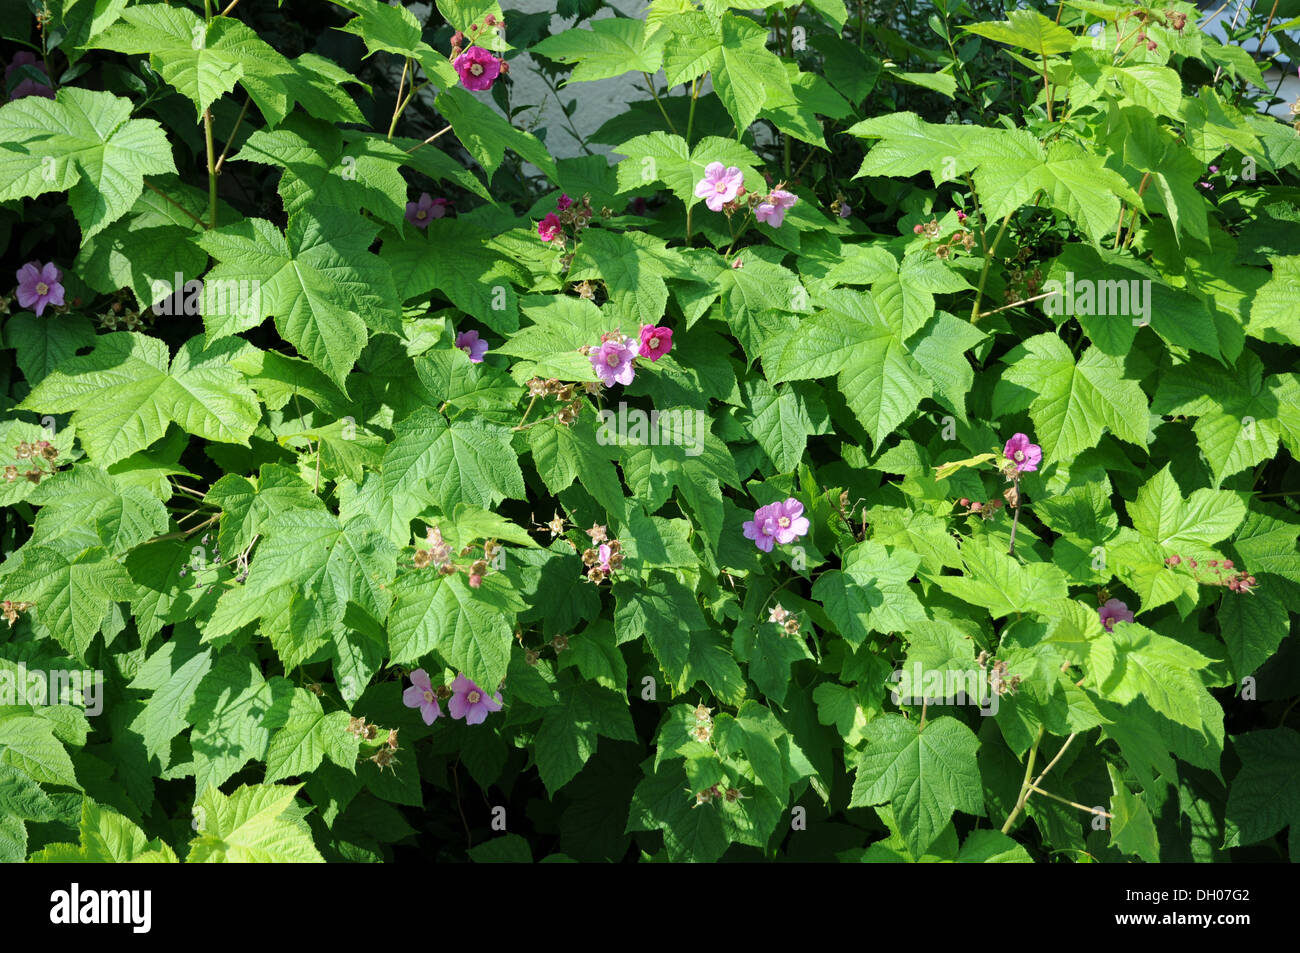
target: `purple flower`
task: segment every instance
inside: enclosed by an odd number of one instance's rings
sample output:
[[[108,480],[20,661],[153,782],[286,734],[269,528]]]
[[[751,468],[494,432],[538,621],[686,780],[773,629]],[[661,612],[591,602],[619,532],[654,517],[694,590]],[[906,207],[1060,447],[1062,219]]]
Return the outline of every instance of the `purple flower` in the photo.
[[[1217,173],[1218,169],[1217,165],[1210,165],[1208,168],[1210,173]]]
[[[450,203],[447,199],[443,198],[434,199],[426,192],[421,194],[419,202],[407,202],[405,219],[421,229],[426,228],[431,220],[440,218],[445,216]]]
[[[459,75],[464,87],[472,91],[489,91],[501,71],[502,61],[481,47],[472,47],[455,58],[453,64]]]
[[[1040,447],[1030,442],[1029,438],[1024,433],[1017,433],[1005,443],[1004,456],[1015,465],[1017,472],[1031,472],[1036,471],[1042,459],[1042,451]]]
[[[1115,623],[1119,621],[1132,623],[1135,615],[1130,611],[1125,603],[1118,599],[1112,598],[1099,608],[1100,620],[1107,632],[1111,632]]]
[[[448,709],[453,718],[464,718],[467,724],[474,725],[482,723],[490,712],[500,711],[502,705],[502,698],[499,692],[490,697],[472,681],[459,672],[451,687],[453,693],[448,703]]]
[[[611,567],[612,547],[607,543],[602,543],[598,548],[597,557],[598,555],[598,565],[601,570],[607,574],[612,571]]]
[[[846,219],[851,216],[853,210],[851,205],[845,201],[840,203],[839,214],[839,218]]]
[[[713,211],[721,211],[724,204],[735,199],[743,185],[743,174],[738,167],[724,167],[722,163],[714,161],[706,166],[704,178],[697,183],[694,195],[705,200],[706,206]]]
[[[671,349],[673,331],[669,328],[660,326],[646,325],[640,329],[641,344],[639,352],[640,356],[647,358],[653,362],[657,360]]]
[[[480,338],[476,329],[457,334],[454,345],[466,353],[472,363],[481,363],[488,349],[488,343]]]
[[[49,85],[38,81],[33,78],[24,77],[15,87],[9,97],[10,101],[21,99],[33,95],[50,99],[55,99],[55,93]],[[46,73],[46,69],[43,63],[30,51],[21,51],[14,56],[5,70],[4,79],[7,88],[12,73],[21,68],[27,66],[33,67],[42,73]]]
[[[442,713],[435,691],[432,686],[429,676],[424,669],[417,669],[410,674],[412,685],[403,692],[403,702],[406,707],[419,708],[423,719],[426,725],[431,725]]]
[[[42,315],[47,304],[64,305],[64,288],[60,282],[62,275],[60,270],[51,262],[43,265],[38,261],[26,263],[17,272],[18,283],[17,292],[17,299],[20,306],[32,309],[38,317]]]
[[[537,230],[542,242],[563,241],[562,225],[556,213],[548,213],[538,225]]]
[[[787,544],[808,533],[810,526],[808,519],[802,515],[804,509],[803,504],[794,498],[788,498],[783,502],[770,504],[755,510],[754,519],[743,524],[743,530],[745,538],[755,541],[757,547],[764,552],[771,552],[776,543]]]
[[[567,194],[563,193],[557,203],[557,207],[559,211],[564,211],[571,207],[572,203],[572,199]]]
[[[775,228],[779,228],[783,223],[785,212],[797,202],[797,197],[790,192],[780,189],[775,189],[767,198],[755,208],[755,217],[757,221],[766,223]]]
[[[602,344],[591,352],[590,358],[594,371],[606,386],[611,386],[615,383],[626,385],[631,383],[635,373],[632,362],[636,354],[638,343],[633,337],[624,338],[617,334],[606,334],[602,340]]]

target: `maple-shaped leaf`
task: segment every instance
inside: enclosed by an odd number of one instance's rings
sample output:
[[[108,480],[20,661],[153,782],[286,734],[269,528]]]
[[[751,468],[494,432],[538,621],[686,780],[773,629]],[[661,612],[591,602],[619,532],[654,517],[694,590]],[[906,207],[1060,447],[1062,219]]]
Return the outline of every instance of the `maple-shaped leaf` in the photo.
[[[0,201],[37,196],[52,191],[69,191],[69,203],[87,239],[124,215],[143,191],[144,175],[177,172],[163,128],[153,120],[131,118],[134,107],[130,101],[107,92],[63,86],[54,103],[33,95],[0,106]]]
[[[132,6],[122,12],[121,19],[96,39],[95,47],[130,54],[148,54],[154,67],[167,83],[195,103],[198,117],[218,98],[233,89],[236,83],[247,78],[273,84],[279,76],[294,75],[294,69],[285,58],[239,20],[221,16],[213,17],[206,22],[192,11],[182,7],[156,3]],[[245,82],[248,92],[261,109],[263,85]],[[284,115],[272,106],[262,110],[269,123],[278,121]]]
[[[389,268],[368,250],[378,227],[344,209],[315,205],[291,217],[284,233],[263,219],[249,219],[204,233],[198,243],[220,263],[206,275],[204,287],[204,317],[209,341],[256,327],[268,315],[273,315],[278,331],[309,361],[342,387],[367,341],[367,328],[398,333],[400,326],[400,307]]]
[[[70,357],[37,385],[20,406],[42,413],[72,412],[82,443],[91,458],[106,467],[152,444],[163,436],[169,422],[174,422],[190,434],[209,440],[246,445],[260,418],[260,405],[240,374],[230,366],[230,347],[204,348],[202,338],[191,338],[168,364],[166,344],[162,340],[139,333],[118,332],[98,337],[90,354]]]

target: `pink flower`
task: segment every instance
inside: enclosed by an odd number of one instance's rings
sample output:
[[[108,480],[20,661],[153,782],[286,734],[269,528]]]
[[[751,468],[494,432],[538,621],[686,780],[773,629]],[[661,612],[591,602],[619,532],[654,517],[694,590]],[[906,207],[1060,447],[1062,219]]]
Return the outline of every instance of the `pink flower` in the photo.
[[[480,338],[476,329],[457,334],[454,345],[466,353],[472,363],[481,363],[488,349],[488,343]]]
[[[964,211],[958,210],[957,213],[957,217],[959,222],[964,222],[968,216]]]
[[[561,197],[557,202],[557,208],[561,211],[566,210],[572,206],[572,199],[566,194],[562,193]]]
[[[451,202],[444,198],[433,199],[427,192],[421,194],[419,202],[407,202],[405,219],[421,229],[426,228],[431,220],[440,218],[445,216]]]
[[[1030,442],[1029,438],[1024,433],[1017,433],[1005,443],[1004,456],[1015,465],[1017,472],[1032,472],[1037,470],[1042,458],[1042,451],[1040,447]]]
[[[640,335],[641,341],[639,355],[655,362],[672,348],[672,330],[666,327],[646,325],[641,328]]]
[[[611,546],[607,543],[602,543],[598,548],[597,557],[598,555],[598,565],[601,570],[607,574],[612,571],[611,562],[612,551]]]
[[[406,707],[419,708],[424,721],[426,725],[431,725],[442,713],[437,697],[427,673],[424,669],[417,669],[410,674],[412,685],[403,692],[403,702]]]
[[[542,241],[547,242],[558,241],[563,241],[563,235],[561,223],[558,217],[555,213],[548,213],[538,225],[538,234]]]
[[[42,315],[47,304],[64,305],[64,288],[60,282],[63,274],[52,262],[43,265],[38,261],[26,263],[17,272],[18,283],[17,292],[18,303],[24,308],[31,308],[38,317]]]
[[[706,206],[713,211],[721,211],[724,204],[734,200],[743,184],[743,174],[738,167],[723,167],[722,163],[714,161],[706,166],[704,178],[697,183],[694,195],[705,200]]]
[[[1114,624],[1119,621],[1132,623],[1135,615],[1130,611],[1125,603],[1118,599],[1112,598],[1099,608],[1100,620],[1107,632],[1113,631]]]
[[[629,337],[625,339],[616,334],[606,334],[601,345],[592,351],[590,358],[594,371],[606,386],[611,386],[615,383],[626,385],[630,384],[634,377],[633,361],[638,343],[634,338]]]
[[[502,61],[481,47],[472,47],[456,57],[453,63],[465,88],[474,91],[490,90],[494,82],[501,72]]]
[[[783,502],[770,504],[755,510],[754,519],[743,524],[743,530],[745,538],[755,541],[757,547],[764,552],[771,552],[776,543],[787,544],[808,533],[810,526],[808,519],[802,515],[804,509],[803,504],[794,498],[789,498]]]
[[[454,719],[464,718],[467,724],[474,725],[482,723],[489,713],[501,710],[502,698],[499,691],[490,697],[472,681],[459,672],[451,687],[453,694],[448,703],[448,710]]]
[[[11,101],[33,95],[54,100],[55,93],[48,83],[43,83],[26,75],[14,88],[9,97]],[[14,56],[5,70],[4,79],[7,88],[12,74],[23,67],[32,67],[47,75],[45,65],[30,51],[21,51]]]
[[[766,200],[758,205],[755,210],[755,217],[757,221],[766,223],[775,228],[779,228],[783,223],[785,212],[797,202],[797,197],[790,192],[780,189],[775,189]]]

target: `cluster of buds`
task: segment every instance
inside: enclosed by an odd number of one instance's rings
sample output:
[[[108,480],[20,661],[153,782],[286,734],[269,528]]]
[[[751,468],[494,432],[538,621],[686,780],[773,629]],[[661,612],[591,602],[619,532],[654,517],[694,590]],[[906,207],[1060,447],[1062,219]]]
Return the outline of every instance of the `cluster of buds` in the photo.
[[[0,605],[0,613],[2,613],[10,628],[14,625],[18,618],[20,613],[25,612],[34,607],[35,603],[9,600],[4,600]]]
[[[939,259],[944,260],[951,258],[958,245],[969,252],[975,246],[975,236],[964,228],[959,228],[946,240],[935,246],[935,254]],[[924,236],[932,242],[939,238],[941,232],[941,228],[937,219],[932,218],[928,223],[918,223],[912,227],[914,234]],[[964,212],[958,212],[959,221],[964,221],[967,216]]]
[[[24,471],[15,465],[4,466],[4,481],[12,483],[21,475],[34,484],[38,484],[43,477],[50,475],[57,469],[53,466],[48,470],[44,469],[43,462],[53,464],[60,452],[47,439],[33,442],[21,441],[14,449],[15,459],[22,461],[31,461],[35,465]]]
[[[376,764],[381,772],[385,767],[395,772],[395,769],[391,766],[398,763],[395,756],[399,749],[398,740],[398,729],[390,729],[384,743],[369,760]]]
[[[913,232],[918,235],[922,235],[931,240],[936,239],[940,235],[941,229],[937,219],[933,218],[928,222],[923,224],[919,223],[913,226]]]
[[[1003,501],[998,499],[992,499],[984,502],[972,501],[962,496],[955,504],[963,509],[960,515],[969,515],[973,514],[981,516],[985,520],[993,519],[997,516],[1004,505]]]
[[[769,622],[775,623],[781,626],[785,635],[796,635],[799,631],[800,625],[796,616],[778,603],[769,613]]]
[[[531,378],[527,384],[530,398],[534,400],[541,397],[554,397],[561,406],[551,415],[561,425],[568,426],[575,422],[581,412],[582,402],[577,393],[579,385],[572,383],[562,383],[557,379]],[[585,393],[593,393],[592,388],[586,384],[581,387]],[[584,346],[586,353],[590,353],[590,346]]]
[[[613,572],[621,568],[624,559],[621,549],[621,543],[616,539],[597,542],[593,537],[593,546],[582,552],[582,562],[586,566],[585,579],[598,585],[610,577]],[[602,539],[604,535],[604,527],[600,527]]]
[[[695,724],[688,732],[693,739],[702,744],[710,744],[713,733],[713,720],[711,716],[712,709],[700,704],[695,708],[694,713]]]
[[[579,297],[590,301],[594,301],[596,296],[597,285],[588,279],[584,279],[573,286],[573,290],[577,293]]]
[[[440,573],[446,575],[454,572],[456,568],[452,562],[452,550],[451,545],[445,542],[438,526],[426,526],[426,544],[428,548],[417,548],[413,558],[415,568],[422,569],[432,565],[437,565]]]
[[[116,293],[107,311],[96,316],[96,321],[103,329],[111,331],[121,330],[130,331],[144,331],[146,321],[154,316],[153,309],[148,308],[142,313],[128,306],[126,299],[127,293],[125,289]],[[78,299],[74,299],[74,306],[80,303]]]
[[[1008,282],[1005,294],[1006,303],[1010,304],[1017,301],[1023,301],[1033,297],[1037,294],[1043,283],[1043,277],[1041,269],[1035,268],[1031,271],[1027,271],[1020,267],[1015,267],[1008,276]]]
[[[1022,680],[1021,675],[1012,675],[1008,678],[1008,667],[1006,662],[995,658],[991,658],[987,651],[981,651],[976,660],[979,667],[986,672],[988,683],[998,696],[1017,693]]]
[[[1165,9],[1164,15],[1167,26],[1180,33],[1183,31],[1187,21],[1187,14],[1169,9]]]
[[[1199,585],[1226,586],[1230,591],[1238,593],[1251,593],[1258,584],[1256,577],[1243,571],[1236,569],[1234,561],[1230,559],[1210,559],[1203,566],[1196,560],[1191,558],[1185,559],[1177,553],[1164,559],[1166,566],[1173,568],[1185,565]]]
[[[695,800],[694,808],[718,800],[722,800],[730,804],[748,798],[737,787],[729,786],[725,790],[716,784],[701,792],[688,792]]]
[[[1290,114],[1293,121],[1294,127],[1299,134],[1300,132],[1300,98],[1298,98],[1290,107]]]
[[[347,732],[355,736],[363,742],[374,742],[378,737],[380,729],[377,725],[367,723],[365,716],[351,716]]]

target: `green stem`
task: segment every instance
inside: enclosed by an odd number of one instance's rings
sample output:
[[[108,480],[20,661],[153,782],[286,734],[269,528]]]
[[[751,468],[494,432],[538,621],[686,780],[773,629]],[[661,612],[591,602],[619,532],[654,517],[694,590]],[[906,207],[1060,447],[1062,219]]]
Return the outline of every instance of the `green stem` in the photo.
[[[1006,214],[990,248],[986,255],[977,290],[977,295],[971,313],[971,323],[977,323],[980,316],[979,308],[986,284],[989,269],[998,246],[1008,226],[1010,219],[1014,209]]]
[[[402,99],[403,92],[407,74],[411,65],[411,61],[410,57],[405,57],[401,76],[399,80],[399,86],[396,94],[395,101],[394,111],[391,118],[387,133],[387,138],[391,139],[394,134],[395,126],[405,104]]]
[[[1017,818],[1024,807],[1030,793],[1031,781],[1038,751],[1045,732],[1045,726],[1040,726],[1038,734],[1029,753],[1021,789],[1016,803],[1006,820],[1001,829],[1001,833],[1008,834]]]
[[[211,109],[204,110],[204,127],[206,147],[209,188],[209,228],[217,228],[217,175],[215,163],[216,159],[214,145]]]
[[[665,108],[655,88],[652,77],[649,73],[642,71],[651,95],[668,125],[669,129],[675,135],[679,134],[667,113]]]

